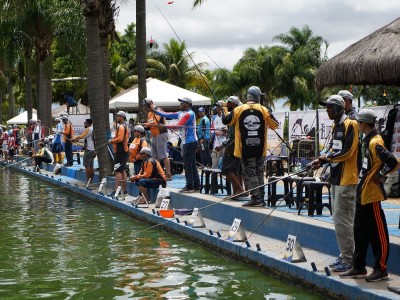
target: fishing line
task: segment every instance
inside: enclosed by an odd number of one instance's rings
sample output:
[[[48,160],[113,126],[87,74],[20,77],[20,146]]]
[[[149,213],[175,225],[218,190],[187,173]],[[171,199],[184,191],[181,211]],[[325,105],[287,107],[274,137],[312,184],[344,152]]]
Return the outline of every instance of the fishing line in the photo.
[[[203,73],[201,71],[198,66],[194,61],[188,51],[183,42],[178,35],[168,20],[157,5],[156,3],[155,6],[167,23],[179,41],[183,47],[184,47],[185,51],[197,70],[201,77],[205,83],[208,89],[211,93],[214,99],[218,99],[215,96],[215,95],[207,81],[204,77]]]

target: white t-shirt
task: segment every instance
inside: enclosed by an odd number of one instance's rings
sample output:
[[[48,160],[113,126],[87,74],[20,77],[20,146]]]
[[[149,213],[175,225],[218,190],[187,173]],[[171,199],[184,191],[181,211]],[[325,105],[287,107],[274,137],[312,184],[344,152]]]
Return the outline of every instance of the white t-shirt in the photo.
[[[227,129],[227,125],[222,124],[222,120],[221,116],[217,115],[213,120],[212,124],[212,128],[217,130],[214,130],[215,138],[214,137],[213,149],[214,149],[218,146],[222,145],[222,143],[226,141],[226,135],[222,130],[218,130],[219,129],[223,129],[223,128]]]

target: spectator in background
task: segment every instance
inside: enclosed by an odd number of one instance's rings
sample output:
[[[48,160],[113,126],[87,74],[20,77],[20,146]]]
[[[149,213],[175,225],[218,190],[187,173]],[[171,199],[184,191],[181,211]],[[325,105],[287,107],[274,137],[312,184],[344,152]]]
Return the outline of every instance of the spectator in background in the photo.
[[[346,90],[340,90],[338,93],[338,95],[342,97],[345,103],[345,105],[344,110],[346,115],[352,120],[356,120],[357,113],[357,109],[353,106],[352,102],[354,97],[352,93],[350,91]]]
[[[202,165],[200,168],[207,167],[211,167],[212,163],[211,155],[210,151],[210,147],[211,129],[210,131],[211,126],[210,121],[205,112],[205,110],[202,106],[198,110],[198,114],[200,119],[198,124],[197,131],[197,135],[199,140],[201,157]]]
[[[169,158],[172,158],[173,161],[182,162],[182,157],[181,152],[178,148],[173,146],[172,142],[168,142],[167,144],[169,151]]]
[[[19,148],[21,145],[21,133],[19,128],[16,123],[15,125],[14,123],[13,128],[13,133],[15,141],[15,152],[14,154],[18,155],[19,153]]]
[[[62,123],[60,118],[55,118],[56,125],[53,143],[52,147],[52,151],[54,159],[54,163],[58,163],[62,164],[63,160],[62,154],[63,150],[61,142],[61,135],[64,129],[64,127]]]
[[[92,123],[93,123],[91,119],[86,119],[84,123],[85,130],[78,136],[73,138],[72,141],[75,142],[81,139],[84,139],[84,148],[83,165],[85,168],[86,178],[88,182],[89,178],[92,181],[94,177],[94,160],[96,156],[95,146],[94,142],[93,131]]]
[[[158,115],[152,111],[148,111],[148,120],[144,125],[149,128],[151,133],[152,139],[151,145],[152,157],[162,162],[166,172],[166,180],[168,181],[172,180],[172,178],[168,156],[168,150],[167,146],[168,138],[168,130],[164,125],[166,124],[165,117]],[[153,101],[148,98],[144,99],[147,106],[152,105]],[[155,112],[161,109],[158,107],[154,107]]]
[[[7,144],[9,153],[9,161],[12,162],[13,162],[13,160],[15,152],[15,140],[14,135],[12,130],[10,130],[8,131],[8,135]]]
[[[8,161],[8,135],[6,129],[7,128],[1,127],[0,132],[0,141],[2,145],[3,159],[6,161]]]
[[[37,144],[41,141],[42,137],[42,129],[40,120],[36,120],[38,121],[33,121],[33,127],[32,136],[33,146],[36,152],[37,150],[38,152],[38,148]]]
[[[218,101],[216,108],[217,113],[213,119],[212,126],[214,136],[212,150],[213,148],[212,155],[212,168],[215,169],[219,169],[219,166],[220,160],[223,155],[224,150],[218,151],[216,149],[217,147],[222,146],[222,144],[226,141],[227,127],[222,121],[222,107],[223,101]]]
[[[77,101],[76,101],[71,93],[66,93],[64,96],[64,98],[66,102],[65,101],[67,108],[67,114],[70,114],[70,107],[76,107],[78,105]]]

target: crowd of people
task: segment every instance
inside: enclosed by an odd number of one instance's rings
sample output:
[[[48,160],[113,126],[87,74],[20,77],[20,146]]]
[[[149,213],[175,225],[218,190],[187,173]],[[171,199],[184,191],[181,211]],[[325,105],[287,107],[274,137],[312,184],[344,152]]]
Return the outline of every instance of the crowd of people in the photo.
[[[263,94],[257,86],[248,88],[244,104],[234,95],[223,102],[219,101],[212,111],[212,116],[208,117],[205,108],[200,107],[195,113],[192,108],[193,101],[186,97],[179,99],[180,112],[165,112],[150,99],[144,99],[149,117],[142,125],[127,123],[125,111],[116,112],[115,135],[107,142],[113,146],[114,156],[115,188],[111,195],[120,189],[123,196],[127,194],[126,186],[128,179],[138,185],[140,193],[135,201],[139,204],[149,202],[148,188],[166,187],[167,181],[172,180],[170,157],[174,161],[182,160],[185,176],[185,185],[179,193],[192,193],[200,191],[199,169],[204,168],[220,169],[232,185],[233,193],[228,199],[241,198],[247,191],[251,197],[242,206],[265,206],[264,164],[267,151],[267,129],[276,129],[279,124],[268,108],[260,104]],[[358,113],[352,104],[353,96],[348,90],[343,90],[319,103],[326,108],[329,119],[333,120],[330,142],[317,158],[310,163],[314,170],[329,163],[330,167],[329,183],[331,182],[333,219],[337,242],[340,252],[336,260],[329,265],[335,271],[343,278],[357,278],[364,277],[371,282],[388,279],[387,264],[389,252],[389,238],[387,224],[380,202],[387,198],[383,186],[385,175],[398,169],[397,159],[384,145],[383,139],[375,128],[376,116],[372,109],[362,109]],[[12,161],[14,155],[21,151],[22,138],[26,138],[26,148],[30,150],[35,164],[40,168],[43,162],[60,164],[64,161],[63,152],[66,157],[65,167],[73,166],[72,144],[83,139],[85,152],[83,162],[88,180],[93,179],[96,150],[91,119],[86,119],[84,132],[76,136],[67,114],[56,118],[51,151],[46,147],[47,140],[39,120],[30,122],[22,131],[17,125],[8,128],[0,127],[0,140],[3,159]],[[371,243],[375,260],[373,272],[368,275],[365,267],[367,250]],[[179,147],[173,146],[168,137],[168,129],[179,130]],[[166,119],[178,121],[167,124]],[[150,140],[145,132],[150,131]]]

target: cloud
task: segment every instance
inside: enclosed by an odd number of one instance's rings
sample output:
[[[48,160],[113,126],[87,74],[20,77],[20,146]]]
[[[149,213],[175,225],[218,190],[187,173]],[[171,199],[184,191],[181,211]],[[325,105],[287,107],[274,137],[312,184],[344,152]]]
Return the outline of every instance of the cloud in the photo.
[[[315,35],[322,36],[330,45],[328,49],[328,56],[332,57],[360,39],[392,21],[397,18],[400,7],[400,2],[393,0],[378,1],[370,0],[299,0],[261,1],[257,0],[206,0],[202,6],[193,11],[192,6],[193,0],[177,0],[169,6],[168,1],[152,0],[147,0],[147,37],[151,36],[161,45],[168,42],[171,38],[180,39],[185,42],[189,52],[195,51],[199,62],[207,61],[212,70],[215,66],[210,57],[220,66],[231,68],[243,54],[244,50],[250,47],[256,47],[273,44],[273,37],[281,33],[287,33],[292,26],[300,28],[305,25],[309,26]],[[135,22],[135,1],[124,0],[120,5],[120,13],[117,19],[117,30],[123,32],[128,23]]]

